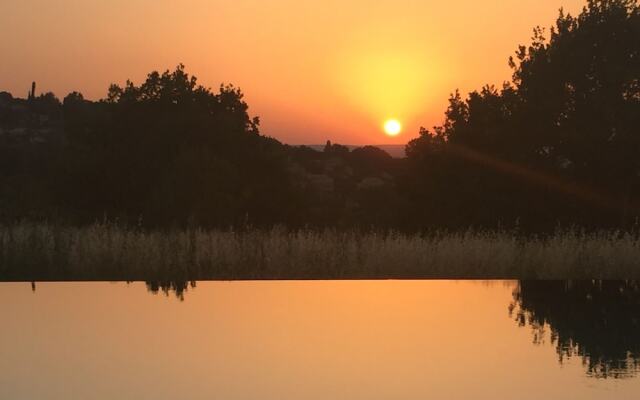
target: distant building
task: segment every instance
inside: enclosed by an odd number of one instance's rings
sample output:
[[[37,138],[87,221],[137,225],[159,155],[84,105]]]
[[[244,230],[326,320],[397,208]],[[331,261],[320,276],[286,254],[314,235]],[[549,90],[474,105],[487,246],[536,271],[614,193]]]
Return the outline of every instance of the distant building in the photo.
[[[30,100],[34,100],[36,97],[36,93],[35,95],[36,89],[36,84],[35,80],[32,84],[31,91],[29,92],[28,99]]]

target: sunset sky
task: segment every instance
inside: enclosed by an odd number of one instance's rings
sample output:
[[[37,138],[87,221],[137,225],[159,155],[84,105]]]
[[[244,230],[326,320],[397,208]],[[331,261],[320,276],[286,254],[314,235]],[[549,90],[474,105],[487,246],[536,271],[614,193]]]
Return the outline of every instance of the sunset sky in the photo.
[[[1,2],[0,8],[0,89],[25,98],[32,80],[38,81],[38,91],[52,91],[61,98],[73,90],[81,91],[89,100],[105,97],[109,83],[122,83],[129,78],[139,83],[149,71],[171,69],[181,62],[205,86],[216,88],[220,83],[233,83],[244,91],[252,115],[261,116],[263,133],[290,144],[316,144],[329,140],[347,144],[373,144],[404,143],[416,136],[420,126],[430,127],[441,122],[448,94],[458,88],[466,93],[487,83],[500,84],[511,77],[507,61],[518,45],[528,42],[534,25],[551,26],[561,6],[571,13],[577,13],[586,2],[582,0],[469,0],[450,1],[409,0],[325,0],[321,1],[271,0],[22,0]],[[401,122],[404,130],[396,137],[386,136],[382,124],[391,117]]]

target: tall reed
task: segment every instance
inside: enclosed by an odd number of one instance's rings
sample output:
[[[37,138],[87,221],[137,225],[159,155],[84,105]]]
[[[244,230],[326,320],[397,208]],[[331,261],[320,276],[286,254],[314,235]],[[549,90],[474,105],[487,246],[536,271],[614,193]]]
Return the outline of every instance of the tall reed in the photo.
[[[333,230],[289,230],[279,227],[268,230],[250,230],[246,231],[193,229],[166,231],[149,231],[106,223],[82,227],[67,227],[56,225],[24,222],[0,227],[0,280],[136,280],[169,279],[197,280],[202,279],[357,279],[397,278],[544,279],[621,279],[640,278],[640,239],[636,234],[616,232],[585,233],[571,230],[558,232],[543,238],[521,238],[511,232],[482,232],[470,231],[450,234],[408,235],[395,232],[377,232],[363,233]]]

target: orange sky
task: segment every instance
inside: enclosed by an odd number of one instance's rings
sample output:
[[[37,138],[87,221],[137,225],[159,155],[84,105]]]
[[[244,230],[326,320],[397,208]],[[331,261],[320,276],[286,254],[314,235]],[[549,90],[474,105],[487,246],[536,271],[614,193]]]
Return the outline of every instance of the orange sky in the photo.
[[[575,14],[586,2],[582,0],[483,0],[434,1],[424,0],[330,0],[316,1],[282,0],[22,0],[3,1],[0,7],[0,88],[25,98],[31,81],[36,79],[39,91],[52,91],[61,97],[73,90],[81,91],[89,99],[105,97],[109,83],[122,83],[128,78],[139,83],[150,70],[172,68],[183,62],[204,86],[216,87],[222,82],[235,84],[244,90],[252,114],[261,116],[263,133],[287,143],[322,143],[327,140],[348,144],[404,143],[417,135],[419,126],[430,127],[441,122],[448,94],[457,88],[465,92],[489,83],[498,84],[510,77],[507,60],[519,43],[528,43],[534,25],[551,26],[561,6]],[[381,128],[386,118],[397,118],[404,124],[404,131],[395,138],[386,137]]]

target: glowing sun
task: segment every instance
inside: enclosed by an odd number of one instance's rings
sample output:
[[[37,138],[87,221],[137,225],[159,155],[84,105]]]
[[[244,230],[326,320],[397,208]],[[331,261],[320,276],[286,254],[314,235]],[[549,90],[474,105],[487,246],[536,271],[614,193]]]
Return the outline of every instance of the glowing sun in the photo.
[[[402,125],[401,124],[398,120],[395,119],[391,119],[384,122],[384,130],[387,135],[392,136],[396,136],[400,133],[402,129]]]

